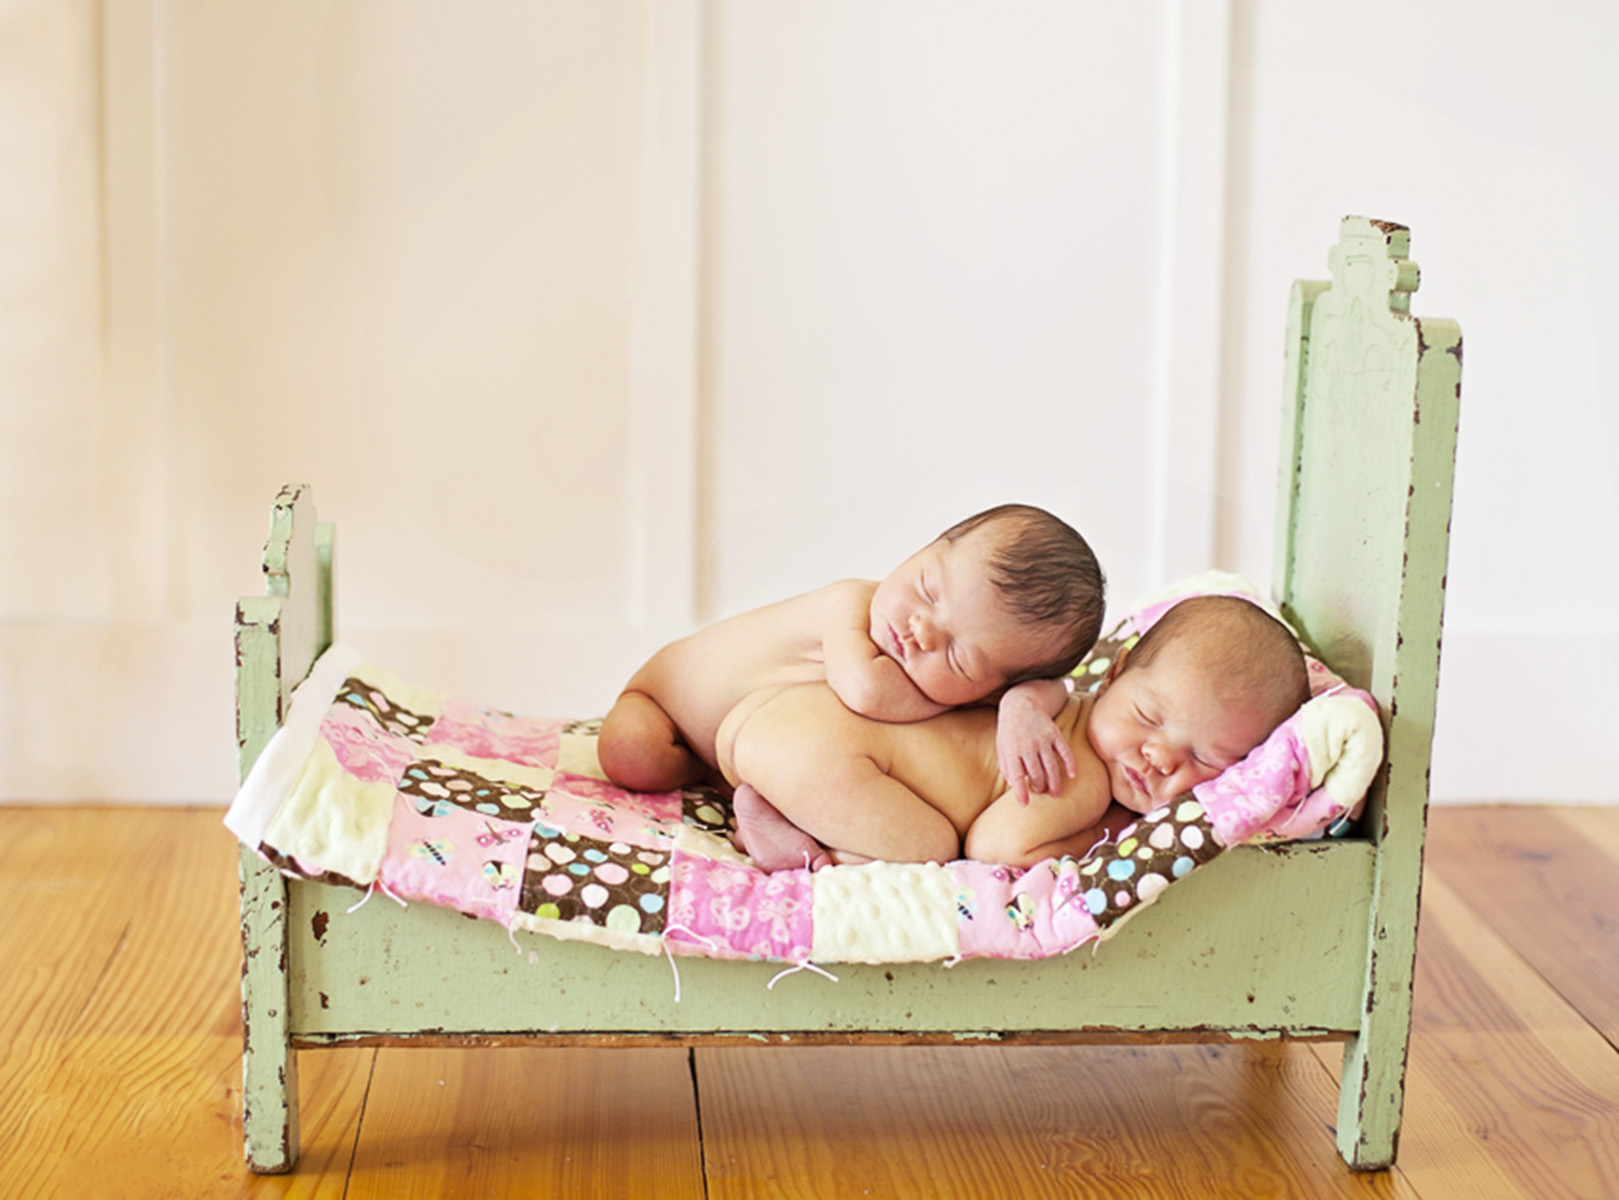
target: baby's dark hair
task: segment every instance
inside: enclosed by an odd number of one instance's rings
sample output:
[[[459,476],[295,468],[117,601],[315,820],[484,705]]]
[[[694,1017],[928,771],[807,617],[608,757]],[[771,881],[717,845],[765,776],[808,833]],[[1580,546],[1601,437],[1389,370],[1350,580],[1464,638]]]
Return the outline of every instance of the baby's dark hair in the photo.
[[[1310,698],[1309,681],[1303,652],[1291,631],[1257,604],[1236,596],[1195,596],[1176,603],[1129,650],[1122,671],[1148,667],[1170,645],[1185,645],[1195,654],[1198,667],[1257,700],[1273,718],[1272,727],[1288,717]]]
[[[1105,576],[1091,548],[1076,530],[1044,509],[1022,504],[1004,504],[976,514],[943,531],[939,540],[951,543],[982,527],[991,526],[997,542],[989,556],[992,584],[1010,613],[1034,624],[1059,630],[1063,636],[1060,653],[1009,678],[1008,683],[1065,675],[1073,670],[1098,639],[1105,609]]]

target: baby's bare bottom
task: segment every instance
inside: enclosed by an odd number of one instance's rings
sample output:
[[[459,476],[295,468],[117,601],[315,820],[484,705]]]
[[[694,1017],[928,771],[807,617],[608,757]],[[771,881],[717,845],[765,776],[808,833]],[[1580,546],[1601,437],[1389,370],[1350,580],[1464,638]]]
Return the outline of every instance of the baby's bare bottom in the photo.
[[[658,703],[645,693],[628,690],[621,694],[604,720],[598,740],[598,759],[603,770],[615,784],[632,790],[654,792],[674,790],[708,780],[711,774],[709,766],[686,744],[674,722]]]
[[[765,691],[739,704],[722,725],[719,740],[721,765],[737,788],[739,829],[749,854],[768,869],[803,868],[806,851],[815,865],[823,846],[841,861],[862,858],[890,861],[949,861],[960,854],[960,829],[937,807],[879,765],[886,740],[900,735],[898,729],[850,713],[824,684]],[[755,843],[766,848],[763,860]]]

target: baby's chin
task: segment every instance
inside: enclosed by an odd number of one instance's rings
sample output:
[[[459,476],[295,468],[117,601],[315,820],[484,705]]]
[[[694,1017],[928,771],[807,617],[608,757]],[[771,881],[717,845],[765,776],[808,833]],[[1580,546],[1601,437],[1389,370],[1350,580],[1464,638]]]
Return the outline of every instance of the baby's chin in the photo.
[[[1140,793],[1126,784],[1114,788],[1113,798],[1120,806],[1139,815],[1146,815],[1159,805],[1150,796]]]

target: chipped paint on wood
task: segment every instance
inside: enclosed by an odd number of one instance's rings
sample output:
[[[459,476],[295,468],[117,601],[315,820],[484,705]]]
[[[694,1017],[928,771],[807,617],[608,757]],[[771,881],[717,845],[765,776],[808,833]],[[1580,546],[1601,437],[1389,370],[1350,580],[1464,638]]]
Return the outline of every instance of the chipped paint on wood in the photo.
[[[1376,844],[1359,1030],[1346,1051],[1338,1126],[1339,1149],[1350,1166],[1370,1170],[1392,1163],[1401,1114],[1442,611],[1456,433],[1460,335],[1453,321],[1411,318],[1408,301],[1421,276],[1409,257],[1409,232],[1390,223],[1346,217],[1331,257],[1332,284],[1296,286],[1289,328],[1289,443],[1297,458],[1292,483],[1278,495],[1277,598],[1340,672],[1379,699],[1386,731],[1387,758],[1369,797],[1363,827]]]
[[[724,1048],[744,1044],[782,1046],[911,1046],[990,1045],[1009,1047],[1104,1045],[1177,1045],[1260,1041],[1343,1042],[1349,1035],[1338,1031],[1306,1030],[1293,1033],[1263,1028],[1193,1028],[1166,1030],[1127,1030],[1081,1029],[1011,1032],[991,1030],[917,1032],[733,1031],[689,1033],[553,1033],[543,1032],[457,1033],[431,1029],[409,1034],[347,1033],[299,1037],[294,1043],[299,1049],[432,1047],[457,1049],[533,1047],[614,1049],[627,1048]]]
[[[306,673],[320,651],[321,609],[329,610],[323,628],[330,629],[330,595],[316,566],[313,502],[308,487],[287,487],[277,497],[263,559],[267,596],[245,598],[238,603],[235,641],[238,766],[243,779],[282,721],[292,688]],[[255,1172],[272,1173],[291,1170],[298,1155],[297,1060],[291,1043],[287,890],[280,872],[244,846],[240,852],[243,1034],[243,1125],[245,1158]]]

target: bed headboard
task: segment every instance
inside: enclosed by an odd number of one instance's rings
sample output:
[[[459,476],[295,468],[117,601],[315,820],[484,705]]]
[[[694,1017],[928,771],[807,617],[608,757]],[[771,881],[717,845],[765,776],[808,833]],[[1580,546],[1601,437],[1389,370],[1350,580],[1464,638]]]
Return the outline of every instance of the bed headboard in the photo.
[[[333,640],[332,557],[334,535],[332,524],[316,522],[311,487],[302,484],[284,486],[275,501],[263,562],[267,595],[238,601],[236,631],[238,764],[242,780],[282,721],[292,691]]]
[[[1388,763],[1368,798],[1364,827],[1374,839],[1388,834],[1390,789],[1414,815],[1419,853],[1437,685],[1460,383],[1461,333],[1455,321],[1411,317],[1408,303],[1420,280],[1417,264],[1409,260],[1409,232],[1404,226],[1352,216],[1341,221],[1339,243],[1328,253],[1332,282],[1298,281],[1289,304],[1273,591],[1286,614],[1339,673],[1377,698],[1385,725]]]

